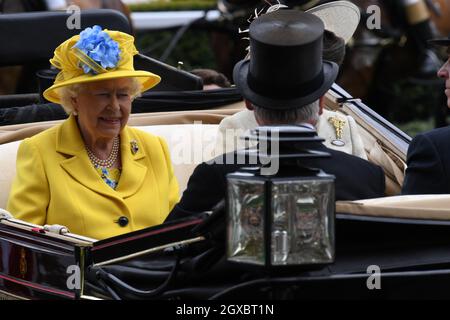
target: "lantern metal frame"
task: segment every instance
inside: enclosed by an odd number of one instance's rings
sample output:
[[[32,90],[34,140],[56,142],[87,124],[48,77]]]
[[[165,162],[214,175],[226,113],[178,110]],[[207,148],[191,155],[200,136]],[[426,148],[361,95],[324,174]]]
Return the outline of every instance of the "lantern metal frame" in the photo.
[[[252,157],[258,157],[256,162],[261,163],[263,158],[265,163],[275,160],[280,161],[280,170],[274,175],[264,175],[258,174],[262,166],[256,165],[241,168],[237,171],[227,175],[227,193],[225,206],[227,215],[227,249],[228,261],[235,263],[243,264],[270,269],[288,269],[294,267],[322,266],[333,262],[335,257],[335,237],[334,233],[335,225],[335,218],[334,213],[327,229],[331,228],[331,241],[332,251],[330,261],[323,262],[295,264],[274,264],[272,257],[275,251],[272,247],[274,218],[272,209],[273,201],[272,197],[274,182],[290,181],[300,179],[307,181],[317,180],[330,181],[334,184],[334,176],[326,174],[322,169],[301,166],[302,159],[326,158],[330,157],[330,153],[314,150],[314,148],[323,141],[312,128],[301,126],[281,126],[275,127],[267,126],[253,129],[242,139],[251,140],[259,142],[263,141],[270,145],[274,142],[280,144],[279,152],[273,152],[270,147],[266,152],[259,150],[259,143],[255,148],[240,150],[236,153],[246,156],[248,160]],[[232,240],[231,233],[233,228],[231,219],[230,196],[231,180],[237,181],[241,179],[249,181],[253,180],[263,182],[264,201],[262,206],[263,226],[263,241],[264,263],[260,264],[254,261],[248,261],[230,258],[230,245]],[[292,175],[287,174],[294,165],[298,174]],[[334,188],[332,188],[331,195],[332,206],[334,207]]]

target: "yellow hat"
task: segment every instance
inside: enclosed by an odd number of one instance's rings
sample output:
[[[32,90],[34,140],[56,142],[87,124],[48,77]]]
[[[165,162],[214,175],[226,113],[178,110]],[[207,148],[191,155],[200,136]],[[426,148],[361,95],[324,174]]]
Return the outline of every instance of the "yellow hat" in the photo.
[[[126,77],[135,77],[141,84],[141,93],[153,87],[159,83],[161,79],[158,75],[145,71],[134,70],[133,61],[133,56],[138,53],[134,44],[134,37],[125,33],[117,31],[103,30],[98,25],[91,28],[87,28],[78,35],[72,37],[64,42],[55,49],[54,56],[49,62],[59,70],[53,85],[44,92],[44,97],[48,100],[55,103],[60,103],[60,98],[56,89],[69,85]]]

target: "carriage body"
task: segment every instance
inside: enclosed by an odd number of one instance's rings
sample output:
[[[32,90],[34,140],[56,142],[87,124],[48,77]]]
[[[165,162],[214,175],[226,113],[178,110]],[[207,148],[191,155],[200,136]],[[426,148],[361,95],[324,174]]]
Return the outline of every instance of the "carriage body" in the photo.
[[[394,197],[336,203],[336,259],[333,264],[321,267],[292,269],[269,277],[262,271],[257,272],[226,262],[224,255],[208,264],[182,271],[171,285],[156,295],[146,296],[136,295],[119,288],[119,296],[131,299],[200,299],[236,297],[253,297],[263,299],[344,298],[382,298],[423,297],[446,298],[445,288],[450,262],[448,233],[450,226],[450,216],[445,204],[450,201],[448,196],[428,196]],[[221,223],[217,222],[199,233],[191,233],[192,229],[204,221],[195,219],[154,227],[98,242],[74,235],[56,235],[42,231],[42,226],[26,226],[6,220],[0,221],[0,239],[2,251],[2,262],[0,290],[4,298],[38,299],[42,298],[85,299],[106,299],[117,298],[101,286],[97,273],[99,269],[114,275],[128,283],[133,283],[144,291],[157,288],[170,273],[164,269],[164,277],[157,276],[161,264],[174,262],[174,252],[181,247],[188,248],[184,258],[188,265],[216,244],[208,237],[209,231]],[[410,138],[361,102],[353,99],[341,88],[335,85],[327,95],[327,107],[354,116],[361,129],[386,150],[386,156],[397,161],[404,160]],[[184,127],[190,133],[201,128],[211,130],[204,137],[211,137],[217,129],[217,123],[224,117],[243,108],[242,102],[219,107],[214,103],[214,109],[131,114],[130,125],[164,136],[171,147],[173,127]],[[0,147],[0,154],[15,149],[22,138],[30,134],[34,134],[60,122],[51,121],[2,127],[3,143]],[[382,273],[383,292],[369,290],[366,284],[369,266],[378,266]],[[184,186],[195,165],[174,167]],[[388,175],[394,195],[402,181],[389,167]],[[15,153],[3,158],[4,166],[10,174],[8,179],[12,179]],[[79,269],[79,286],[68,289],[74,282],[74,265]],[[251,286],[238,288],[253,273]],[[197,92],[197,99],[203,94],[207,101],[214,100],[209,93]],[[3,184],[2,198],[5,202],[9,188]],[[204,119],[203,124],[191,124]],[[201,148],[203,141],[194,148]]]

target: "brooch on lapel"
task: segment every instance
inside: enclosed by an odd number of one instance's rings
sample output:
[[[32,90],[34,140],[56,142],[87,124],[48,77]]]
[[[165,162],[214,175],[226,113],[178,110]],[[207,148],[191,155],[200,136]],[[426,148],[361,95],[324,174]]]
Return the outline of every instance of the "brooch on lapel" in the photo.
[[[336,138],[337,139],[332,140],[331,143],[336,146],[340,146],[341,147],[345,145],[345,143],[342,139],[343,129],[346,122],[345,120],[342,120],[337,117],[332,117],[328,118],[328,120],[333,126],[335,130]]]
[[[139,150],[139,148],[136,139],[135,141],[134,139],[130,141],[130,146],[132,154],[135,155]]]

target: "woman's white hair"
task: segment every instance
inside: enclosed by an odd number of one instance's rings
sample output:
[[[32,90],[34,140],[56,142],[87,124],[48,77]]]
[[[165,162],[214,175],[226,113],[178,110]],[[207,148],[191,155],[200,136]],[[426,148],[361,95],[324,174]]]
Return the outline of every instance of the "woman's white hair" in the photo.
[[[81,83],[79,84],[75,84],[62,87],[58,89],[58,94],[60,97],[61,105],[67,114],[71,114],[74,110],[72,102],[72,98],[77,97],[80,91],[86,83]],[[137,78],[131,77],[131,85],[129,94],[130,94],[132,100],[133,100],[141,95],[142,86]]]

